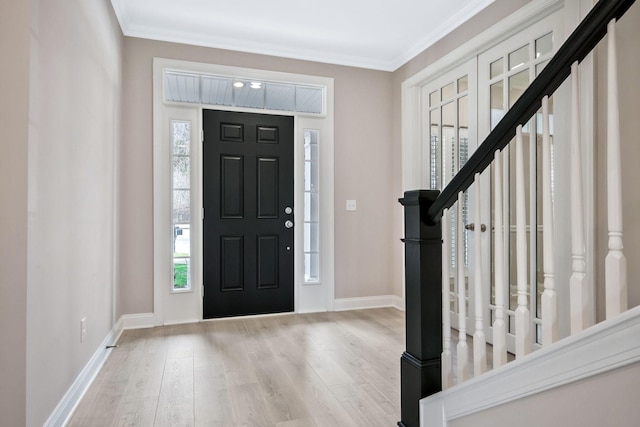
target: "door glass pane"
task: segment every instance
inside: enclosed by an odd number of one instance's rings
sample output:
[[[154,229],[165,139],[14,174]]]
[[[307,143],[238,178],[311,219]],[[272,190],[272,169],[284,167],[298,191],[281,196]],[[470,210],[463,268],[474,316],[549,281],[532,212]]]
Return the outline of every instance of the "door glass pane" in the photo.
[[[492,79],[504,74],[504,60],[505,59],[501,58],[497,60],[490,64],[490,79]]]
[[[455,126],[456,120],[456,109],[454,101],[442,106],[442,138],[444,149],[443,168],[445,175],[443,184],[445,187],[457,170],[456,154],[457,156]]]
[[[190,190],[173,190],[173,216],[175,226],[181,226],[186,224],[190,224]]]
[[[538,58],[544,55],[551,53],[553,49],[553,42],[552,33],[550,33],[536,40],[535,45],[536,53],[535,57]]]
[[[519,68],[525,65],[529,62],[529,45],[526,45],[513,52],[511,52],[508,56],[509,67],[509,71]]]
[[[319,142],[319,130],[305,129],[304,134],[305,169],[304,194],[305,203],[304,208],[304,277],[305,283],[319,283],[320,279],[319,275],[320,261],[319,206],[319,158],[318,154]]]
[[[305,113],[310,113],[321,114],[324,109],[324,89],[319,87],[312,87],[296,86],[295,95],[295,111]]]
[[[173,163],[173,183],[174,189],[190,189],[190,158],[186,156],[174,156]]]
[[[545,61],[541,63],[536,65],[536,75],[537,77],[540,73],[546,66],[549,62],[550,61]]]
[[[239,107],[254,108],[264,108],[265,102],[265,83],[245,80],[239,81],[233,86],[234,104]]]
[[[510,77],[509,78],[509,108],[513,107],[513,106],[517,100],[527,88],[529,84],[529,71],[530,70],[526,69]]]
[[[450,209],[450,218],[449,222],[450,226],[449,234],[450,242],[450,249],[451,251],[450,255],[451,265],[450,267],[452,272],[456,271],[456,242],[457,238],[456,231],[456,216],[457,204]],[[455,292],[455,283],[452,283],[452,292]]]
[[[441,189],[440,185],[441,171],[441,159],[440,134],[440,109],[435,109],[430,112],[430,173],[431,189],[434,190]]]
[[[454,83],[451,83],[446,86],[442,88],[442,100],[443,102],[453,98],[453,97],[455,93]]]
[[[460,93],[464,92],[468,90],[468,75],[467,77],[466,75],[459,79],[458,80],[458,93]]]
[[[173,244],[173,268],[172,291],[187,291],[191,289],[190,252],[191,199],[190,188],[190,146],[191,122],[185,121],[171,121],[172,159],[172,222]]]
[[[491,129],[495,128],[495,127],[504,116],[505,113],[504,108],[504,83],[502,79],[490,86],[490,105],[491,109],[490,114],[490,121]]]
[[[469,158],[469,141],[468,137],[469,133],[468,128],[468,97],[465,96],[458,99],[458,119],[459,123],[458,132],[458,140],[459,162],[458,170],[465,165]],[[469,216],[470,207],[469,202],[469,192],[465,191],[463,195],[463,223],[468,225],[471,220]],[[469,266],[469,232],[465,227],[464,234],[464,261],[465,265]]]
[[[233,88],[232,84],[233,82],[231,78],[225,78],[206,76],[201,76],[200,83],[201,81],[201,101],[203,104],[218,105],[225,105],[229,106],[233,104]]]
[[[432,107],[436,105],[440,102],[440,93],[438,89],[437,91],[430,92],[429,99],[429,106]]]
[[[460,162],[461,166],[465,164],[469,157],[469,145],[468,100],[468,96],[464,96],[458,99],[458,138],[459,142]]]
[[[179,102],[196,103],[200,101],[199,93],[200,79],[198,75],[182,73],[165,72],[165,99],[168,101]]]
[[[295,86],[283,84],[267,83],[266,86],[266,108],[272,110],[295,111]]]
[[[171,125],[172,137],[173,154],[178,155],[188,155],[190,152],[190,122],[176,121],[172,121]]]

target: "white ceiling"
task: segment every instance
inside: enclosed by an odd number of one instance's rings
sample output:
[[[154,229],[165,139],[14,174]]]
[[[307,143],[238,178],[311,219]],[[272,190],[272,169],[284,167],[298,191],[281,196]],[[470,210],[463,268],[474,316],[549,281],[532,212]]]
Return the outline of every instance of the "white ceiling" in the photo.
[[[255,0],[111,0],[124,34],[130,36],[248,52],[390,71],[396,69],[490,4],[493,0]]]

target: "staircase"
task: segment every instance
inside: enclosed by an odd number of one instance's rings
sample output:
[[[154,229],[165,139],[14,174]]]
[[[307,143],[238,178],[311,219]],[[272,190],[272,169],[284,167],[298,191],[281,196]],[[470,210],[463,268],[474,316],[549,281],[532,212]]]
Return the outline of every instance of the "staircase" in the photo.
[[[627,310],[627,263],[623,242],[622,217],[623,205],[617,71],[616,24],[635,0],[600,0],[442,192],[431,190],[408,191],[400,201],[405,208],[405,247],[407,346],[401,359],[402,419],[397,425],[409,427],[422,426],[634,425],[640,417],[640,406],[635,402],[640,394],[640,363],[640,306]],[[606,320],[593,325],[595,299],[586,283],[585,239],[584,212],[581,160],[579,81],[580,63],[601,43],[607,43],[607,138],[606,209],[608,221],[608,249],[605,262],[605,288]],[[570,185],[571,193],[570,212],[562,213],[571,217],[571,254],[572,272],[569,283],[556,283],[554,267],[554,222],[553,183],[549,104],[550,98],[567,79],[571,86],[571,143]],[[450,271],[451,246],[462,251],[462,211],[464,192],[470,189],[481,195],[482,173],[491,173],[493,190],[491,229],[495,242],[490,255],[496,261],[490,275],[496,293],[490,316],[486,316],[480,298],[473,300],[473,295],[482,295],[484,274],[477,272],[468,297],[464,290],[464,273]],[[544,268],[540,322],[532,327],[529,285],[523,137],[523,129],[535,114],[542,119],[542,221]],[[460,326],[465,324],[466,306],[476,306],[472,344],[468,345],[464,328],[456,345],[456,364],[452,359],[450,277],[455,277]],[[509,251],[503,243],[511,237],[511,226],[504,213],[506,150],[515,151],[515,180],[508,184],[515,189],[515,241]],[[509,281],[517,282],[517,304],[514,329],[507,320]],[[569,313],[570,335],[561,338],[559,310]],[[557,286],[569,287],[569,304],[559,307]],[[472,214],[476,231],[484,227],[479,206]],[[487,370],[486,341],[492,341],[492,370]],[[451,236],[451,209],[455,209],[456,236]],[[493,337],[484,336],[486,322],[491,322]],[[513,349],[507,348],[507,333],[515,337]],[[478,237],[474,250],[477,257],[483,256]],[[517,273],[510,279],[508,265],[514,265]]]

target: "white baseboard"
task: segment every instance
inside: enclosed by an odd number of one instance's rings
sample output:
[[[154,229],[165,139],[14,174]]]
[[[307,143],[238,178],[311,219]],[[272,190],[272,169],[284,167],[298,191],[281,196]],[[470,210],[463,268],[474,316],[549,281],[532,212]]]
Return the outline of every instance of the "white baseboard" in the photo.
[[[339,311],[363,309],[371,308],[392,307],[404,311],[404,304],[402,298],[394,295],[383,295],[381,296],[361,297],[336,299],[334,302],[334,310]]]
[[[155,320],[154,313],[142,313],[140,314],[135,314],[125,315],[121,316],[121,320],[123,325],[124,330],[132,329],[136,329],[151,328],[155,326]]]
[[[107,346],[112,345],[116,343],[123,330],[122,318],[113,325],[113,326],[106,338],[105,338],[89,361],[85,366],[44,424],[45,427],[56,427],[66,425],[71,417],[80,401],[96,377],[106,360],[111,351]]]
[[[403,297],[395,296],[394,294],[393,299],[393,303],[392,307],[404,312],[406,307],[405,302]]]

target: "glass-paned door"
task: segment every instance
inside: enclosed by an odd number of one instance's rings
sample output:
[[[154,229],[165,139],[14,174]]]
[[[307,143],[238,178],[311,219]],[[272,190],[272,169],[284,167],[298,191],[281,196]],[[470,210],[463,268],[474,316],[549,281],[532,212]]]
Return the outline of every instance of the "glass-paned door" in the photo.
[[[423,141],[423,171],[428,171],[423,177],[423,185],[434,190],[442,190],[465,163],[476,148],[476,60],[474,59],[441,77],[422,87]],[[473,195],[465,191],[462,207],[456,206],[449,210],[450,228],[446,234],[452,236],[444,246],[449,248],[451,261],[449,281],[449,291],[452,327],[459,328],[459,293],[464,292],[466,304],[466,326],[468,331],[474,322],[467,320],[473,318],[472,308],[469,303],[473,258],[469,249],[473,246],[473,235],[465,227],[460,241],[454,237],[457,235],[456,219],[458,215],[462,215],[463,224],[468,224],[473,221],[470,217],[473,201]],[[462,266],[464,271],[462,277],[458,273],[458,266]],[[458,251],[462,244],[462,251]]]
[[[479,99],[479,134],[483,139],[495,127],[552,57],[557,42],[554,38],[554,20],[548,19],[540,22],[480,55],[478,59]],[[532,336],[535,343],[541,343],[540,328],[540,301],[543,290],[542,201],[542,119],[540,111],[523,128],[526,228],[527,250],[527,273],[529,309],[532,316]],[[515,146],[513,142],[503,150],[503,163],[502,192],[504,204],[503,211],[505,259],[498,263],[494,256],[495,232],[494,189],[493,174],[486,196],[490,201],[490,231],[491,249],[487,257],[492,280],[498,266],[502,266],[505,278],[509,278],[503,295],[506,306],[507,340],[510,351],[514,350],[515,312],[517,305],[516,232],[516,173]],[[494,280],[490,281],[490,289],[485,303],[490,321],[486,323],[485,333],[488,341],[492,342],[492,326],[495,319],[496,290]],[[553,104],[551,101],[550,117],[552,141],[554,133]]]

